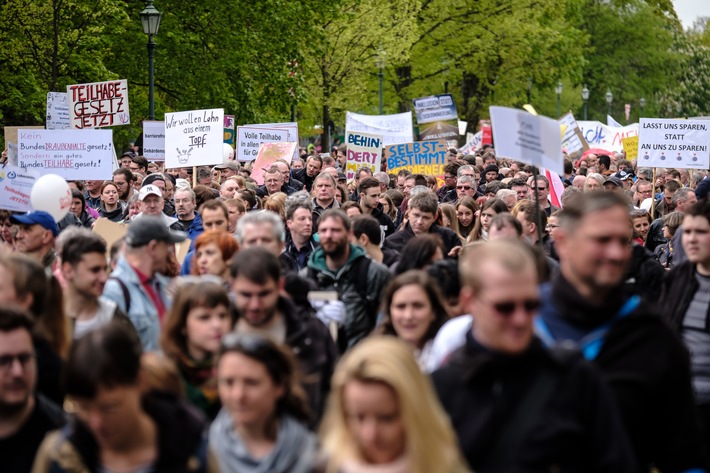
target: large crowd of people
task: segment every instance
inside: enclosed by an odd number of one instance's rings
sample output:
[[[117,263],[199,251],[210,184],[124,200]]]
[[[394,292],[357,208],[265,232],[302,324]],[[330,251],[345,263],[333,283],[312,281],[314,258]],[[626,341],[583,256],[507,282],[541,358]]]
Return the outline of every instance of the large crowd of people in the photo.
[[[245,473],[710,472],[710,176],[703,171],[642,168],[622,154],[565,156],[563,176],[541,175],[536,168],[497,155],[489,144],[470,156],[450,148],[441,177],[360,167],[348,182],[344,146],[323,154],[302,148],[299,160],[278,160],[265,170],[262,185],[251,179],[251,164],[230,159],[212,168],[167,169],[128,150],[110,180],[69,181],[73,196],[69,213],[58,222],[41,209],[21,214],[0,210],[0,470],[15,473],[127,473],[224,472]],[[94,228],[101,218],[124,226],[125,233],[111,245]]]

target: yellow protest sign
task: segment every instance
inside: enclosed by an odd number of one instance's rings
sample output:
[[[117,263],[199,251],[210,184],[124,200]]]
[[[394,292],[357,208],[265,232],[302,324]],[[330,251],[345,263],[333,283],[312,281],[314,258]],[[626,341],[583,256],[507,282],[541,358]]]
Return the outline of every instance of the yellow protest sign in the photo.
[[[631,136],[633,137],[622,138],[622,142],[623,148],[626,154],[626,159],[630,161],[637,158],[638,152],[639,136]]]

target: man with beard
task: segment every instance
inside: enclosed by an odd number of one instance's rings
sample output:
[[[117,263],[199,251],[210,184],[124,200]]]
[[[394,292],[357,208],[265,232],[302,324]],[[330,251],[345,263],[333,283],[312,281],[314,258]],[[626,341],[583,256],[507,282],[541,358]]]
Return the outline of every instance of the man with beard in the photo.
[[[391,278],[386,267],[369,259],[363,249],[351,243],[351,222],[345,213],[338,209],[329,209],[321,215],[318,227],[320,246],[310,256],[307,267],[301,273],[312,280],[321,291],[336,291],[345,306],[346,314],[343,326],[345,342],[349,348],[370,333],[376,324],[378,308],[385,287]]]
[[[137,192],[132,188],[133,176],[130,170],[126,168],[119,168],[113,172],[113,181],[118,189],[119,193],[119,200],[125,204]]]
[[[196,238],[203,233],[203,226],[201,216],[195,211],[196,201],[195,192],[190,189],[180,188],[175,194],[174,201],[176,209],[176,215],[180,224],[190,240],[194,242]]]
[[[540,315],[535,322],[537,334],[549,346],[562,342],[576,345],[587,360],[593,361],[614,394],[638,464],[645,472],[654,467],[661,471],[688,471],[707,467],[704,448],[701,442],[691,387],[689,357],[679,338],[651,306],[636,295],[628,295],[624,283],[626,271],[632,256],[632,229],[627,198],[617,193],[595,192],[573,195],[566,203],[558,218],[559,227],[555,234],[555,247],[560,259],[560,274],[550,285],[542,286]]]
[[[278,344],[285,344],[292,349],[298,360],[304,387],[307,393],[311,409],[315,415],[316,421],[320,418],[330,386],[330,380],[337,357],[336,347],[325,325],[303,306],[297,306],[281,293],[285,283],[278,258],[265,247],[256,247],[241,249],[234,258],[231,268],[231,291],[234,297],[238,316],[234,330],[238,333],[260,334],[271,339]]]
[[[169,252],[174,252],[174,244],[184,241],[187,237],[185,233],[169,230],[160,219],[153,216],[144,216],[131,222],[126,232],[124,253],[119,259],[113,272],[104,287],[103,296],[117,303],[120,310],[126,314],[135,327],[144,350],[148,352],[158,350],[160,346],[161,321],[169,305],[167,290],[169,280],[161,274],[166,272],[169,259]]]
[[[31,470],[36,452],[46,433],[62,426],[65,422],[64,415],[60,408],[39,394],[34,394],[37,380],[37,370],[32,338],[32,322],[27,314],[12,308],[0,308],[0,456],[2,463],[2,471],[9,473],[27,473]]]

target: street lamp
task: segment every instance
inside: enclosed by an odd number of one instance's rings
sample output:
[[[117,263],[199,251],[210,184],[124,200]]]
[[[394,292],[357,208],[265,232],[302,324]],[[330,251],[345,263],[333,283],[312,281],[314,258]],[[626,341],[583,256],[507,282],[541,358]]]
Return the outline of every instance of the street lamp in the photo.
[[[383,81],[384,75],[383,70],[385,66],[385,61],[382,51],[378,56],[376,60],[376,64],[379,69],[378,77],[379,79],[379,114],[383,115],[384,100],[383,95]]]
[[[584,119],[586,122],[587,118],[587,108],[590,92],[585,83],[582,90],[582,96],[584,103]]]
[[[613,99],[613,95],[609,88],[605,94],[605,98],[608,106],[608,115],[611,115],[611,106]]]
[[[639,99],[639,103],[641,110],[641,115],[644,115],[644,111],[646,103],[646,101],[644,97],[642,97]]]
[[[147,49],[148,49],[149,84],[149,120],[155,120],[154,93],[154,53],[156,45],[152,37],[157,34],[159,29],[162,14],[153,5],[153,0],[148,0],[145,9],[140,12],[140,16],[143,30],[148,37]]]
[[[561,114],[561,94],[563,89],[563,85],[561,81],[558,81],[558,84],[557,84],[555,89],[557,97],[557,118],[559,118]]]

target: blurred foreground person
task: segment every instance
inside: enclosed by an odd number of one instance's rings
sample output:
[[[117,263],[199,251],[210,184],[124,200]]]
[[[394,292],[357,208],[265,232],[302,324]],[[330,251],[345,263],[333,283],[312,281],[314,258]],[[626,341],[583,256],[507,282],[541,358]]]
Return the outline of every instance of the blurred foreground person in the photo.
[[[223,338],[217,361],[218,390],[223,407],[209,430],[209,450],[216,457],[221,472],[250,473],[311,473],[316,450],[316,437],[305,425],[309,417],[307,403],[296,377],[295,363],[291,355],[268,339],[258,335],[230,334]]]
[[[325,465],[317,471],[329,473],[363,473],[370,472],[413,473],[462,473],[468,471],[459,453],[454,432],[440,405],[437,401],[430,380],[420,371],[409,345],[392,337],[373,337],[364,340],[348,352],[340,362],[333,377],[333,387],[320,435]]]
[[[171,396],[154,392],[144,394],[140,387],[140,365],[141,349],[134,336],[122,325],[112,323],[85,335],[72,346],[63,376],[68,396],[76,407],[76,418],[67,428],[49,434],[42,443],[34,464],[33,473],[106,472],[141,472],[162,473],[207,472],[206,452],[203,420],[196,411]]]
[[[533,334],[533,319],[540,304],[536,265],[531,250],[521,241],[501,240],[471,247],[463,254],[461,301],[474,316],[473,328],[467,335],[466,344],[452,354],[448,364],[432,375],[440,399],[454,426],[462,451],[475,472],[530,472],[553,471],[586,472],[636,472],[631,450],[610,391],[593,368],[572,350],[547,350]]]

